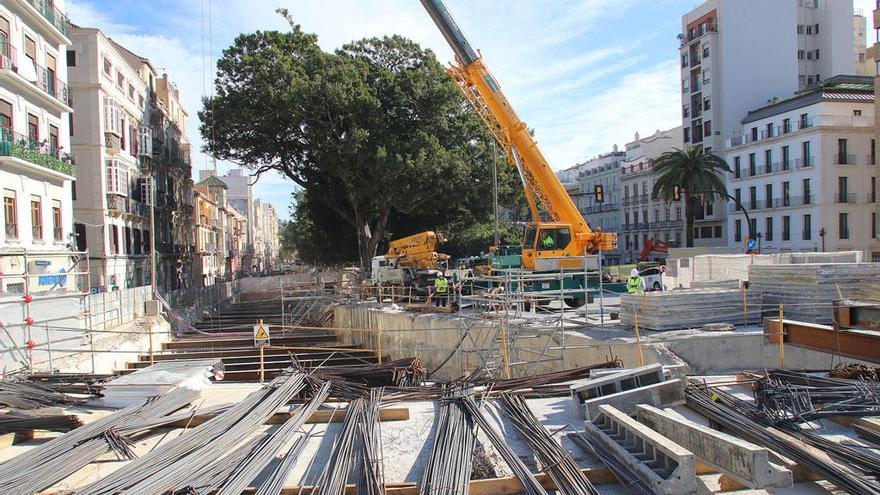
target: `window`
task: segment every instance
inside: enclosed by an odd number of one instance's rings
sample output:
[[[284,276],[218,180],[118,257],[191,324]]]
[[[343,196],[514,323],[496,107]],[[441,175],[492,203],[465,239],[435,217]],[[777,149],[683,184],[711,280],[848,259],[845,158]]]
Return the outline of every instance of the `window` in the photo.
[[[690,116],[690,109],[689,105],[685,104],[684,106],[683,104],[683,117],[686,118]]]
[[[46,89],[48,93],[54,96],[57,96],[58,86],[56,76],[56,60],[54,56],[47,54],[46,57]]]
[[[67,66],[70,67],[75,67],[76,65],[76,52],[73,50],[67,50],[66,54],[66,58]]]
[[[734,198],[737,203],[741,203],[741,190],[740,188],[736,188],[734,191]]]
[[[712,153],[712,147],[708,147],[708,146],[704,148],[704,154],[707,155],[711,155]]]
[[[808,114],[804,113],[800,115],[799,120],[800,127],[801,129],[809,127],[809,123]]]
[[[870,144],[870,164],[872,165],[876,165],[876,143],[875,139],[871,139]]]
[[[811,204],[811,179],[805,178],[802,183],[803,193],[803,204]]]
[[[749,202],[749,209],[753,209],[751,210],[757,209],[757,199],[756,186],[751,186],[749,189],[750,193]]]
[[[0,100],[0,128],[10,130],[13,128],[13,119],[12,121],[13,111],[12,104],[4,100]]]
[[[684,53],[682,54],[681,55],[681,68],[688,67],[689,63],[688,62],[688,53]]]
[[[813,83],[813,78],[812,76],[808,76],[807,79],[807,85],[812,85]]]
[[[561,250],[566,248],[571,240],[570,230],[567,228],[560,228],[556,229],[541,229],[538,240],[538,250]]]
[[[772,172],[772,150],[768,149],[766,150],[765,151],[765,173],[769,174],[770,173]]]
[[[9,20],[4,17],[0,17],[0,45],[2,45],[2,56],[10,57],[10,51],[11,46],[9,44],[9,33],[11,32]]]
[[[814,57],[817,61],[820,57],[820,50],[817,48],[815,51],[815,53]],[[818,76],[817,74],[816,80],[818,83]]]
[[[753,232],[755,236],[757,236],[757,219],[753,217],[753,218],[750,219],[750,229],[749,234],[751,238]]]
[[[119,254],[119,227],[116,225],[109,225],[109,232],[110,254]]]
[[[803,217],[803,234],[802,236],[803,240],[811,240],[811,215],[806,213]]]
[[[104,131],[115,134],[118,136],[121,134],[121,111],[120,104],[110,97],[104,97],[104,115],[105,119],[104,126]]]
[[[773,241],[773,217],[767,217],[765,220],[765,230],[764,237],[766,241]]]
[[[676,206],[676,220],[678,221],[682,220],[682,207],[680,206]]]
[[[83,252],[87,250],[86,225],[81,223],[75,223],[74,227],[76,239],[76,249]]]
[[[119,134],[120,138],[120,147],[122,150],[126,150],[126,131],[127,129],[125,116],[120,119],[120,130]]]
[[[790,182],[784,181],[782,184],[782,206],[790,206]]]
[[[712,238],[713,228],[709,226],[705,226],[700,228],[701,237],[704,238]]]
[[[734,158],[734,174],[735,178],[740,178],[741,176],[741,172],[740,167],[741,169],[740,157],[738,156]]]
[[[25,35],[24,39],[25,41],[25,56],[30,59],[31,63],[36,65],[36,44],[34,40],[29,37]]]
[[[838,227],[839,235],[839,239],[844,240],[849,239],[848,218],[848,213],[839,213],[839,223]]]
[[[850,198],[848,192],[848,178],[844,176],[845,177],[838,177],[838,203],[848,203]]]
[[[117,84],[120,88],[124,88],[125,86],[125,78],[123,74],[119,71],[117,69]]]
[[[128,196],[128,184],[129,180],[127,167],[124,163],[118,160],[106,160],[107,186],[107,193],[117,194],[123,196]]]
[[[14,190],[4,189],[4,214],[5,232],[7,240],[18,239],[17,209],[16,204],[16,194]]]
[[[808,61],[809,60],[813,60],[813,51],[807,51],[806,56]],[[812,76],[808,76],[807,80],[808,84],[812,84]]]
[[[871,177],[870,196],[870,202],[872,203],[876,203],[877,187],[877,179],[876,175]]]
[[[718,225],[715,225],[713,229],[713,234],[715,238],[721,238],[722,236],[722,226]]]
[[[810,145],[810,141],[806,141],[802,143],[802,154],[803,158],[802,159],[804,167],[808,167],[812,165],[812,162],[810,154],[811,150]]]
[[[796,28],[797,35],[798,34],[804,34],[804,27],[806,26],[798,24]]]
[[[637,225],[639,222],[639,212],[638,210],[634,210],[633,213],[633,223]]]
[[[766,184],[765,186],[766,208],[772,208],[773,206],[773,184]]]
[[[812,33],[812,27],[813,26],[810,25],[806,26],[806,33],[807,35],[811,35]]]
[[[818,35],[819,33],[819,24],[815,24],[814,27],[814,31],[813,29],[814,34]]]
[[[772,122],[766,124],[766,137],[768,138],[773,137],[773,126]]]
[[[790,216],[782,216],[782,241],[788,241],[791,239],[790,232]]]
[[[34,240],[43,240],[43,230],[41,200],[40,196],[33,195],[31,198],[31,213],[32,235]]]
[[[702,73],[702,80],[703,84],[707,84],[710,83],[710,73],[709,69],[704,69]]]
[[[125,252],[124,254],[132,254],[132,241],[131,228],[126,226],[123,229]]]
[[[139,107],[143,109],[145,106],[145,98],[143,94],[139,94],[138,99],[138,101]]]
[[[788,170],[790,166],[789,165],[790,155],[789,146],[783,146],[782,149],[782,170]]]
[[[752,127],[751,130],[751,140],[753,141],[757,141],[758,139],[758,128],[756,127]]]
[[[803,60],[805,57],[805,51],[803,50],[798,50],[797,52],[797,56],[799,60]]]
[[[690,128],[684,128],[683,131],[683,141],[686,142],[690,142]]]
[[[628,226],[630,223],[630,216],[629,212],[625,212],[624,225]]]
[[[60,158],[59,153],[59,131],[57,127],[50,124],[49,127],[49,149],[52,156],[56,158]]]
[[[711,121],[707,121],[705,122],[704,123],[704,137],[708,137],[712,135],[712,128]]]
[[[112,65],[111,63],[107,58],[103,59],[103,71],[106,76],[112,76]]]
[[[711,102],[709,97],[705,97],[703,101],[703,110],[706,111],[710,110],[711,108]]]
[[[838,140],[838,151],[837,149],[838,154],[836,163],[841,164],[848,164],[847,147],[847,138],[842,138]]]
[[[57,242],[61,242],[63,239],[62,214],[61,211],[61,202],[58,200],[52,200],[53,238]]]
[[[853,115],[856,116],[861,116],[862,114],[861,110],[857,109],[853,110]]]
[[[756,154],[754,153],[750,153],[749,156],[749,172],[750,176],[755,176],[756,174]]]
[[[702,50],[702,54],[703,58],[708,58],[710,55],[710,49],[708,44],[703,44]]]
[[[871,216],[871,238],[876,239],[877,237],[877,213],[872,211]]]
[[[735,226],[734,237],[735,242],[741,242],[742,240],[742,221],[738,219],[734,222]]]
[[[787,133],[791,132],[791,123],[789,118],[787,118],[783,120],[783,133]]]
[[[38,117],[32,114],[28,114],[28,125],[27,127],[30,144],[34,148],[39,142],[39,121]]]

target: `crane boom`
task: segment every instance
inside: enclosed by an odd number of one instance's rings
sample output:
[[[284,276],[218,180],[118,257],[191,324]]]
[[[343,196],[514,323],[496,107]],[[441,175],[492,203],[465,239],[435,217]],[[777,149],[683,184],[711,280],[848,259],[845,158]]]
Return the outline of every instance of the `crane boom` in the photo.
[[[538,147],[537,143],[502,92],[497,82],[457,25],[441,0],[420,0],[456,55],[456,62],[451,64],[447,72],[462,90],[505,153],[508,162],[518,168],[534,223],[526,231],[523,242],[523,267],[535,269],[535,261],[540,258],[577,257],[600,250],[616,249],[616,234],[595,232],[589,227]],[[548,219],[543,221],[541,209]]]

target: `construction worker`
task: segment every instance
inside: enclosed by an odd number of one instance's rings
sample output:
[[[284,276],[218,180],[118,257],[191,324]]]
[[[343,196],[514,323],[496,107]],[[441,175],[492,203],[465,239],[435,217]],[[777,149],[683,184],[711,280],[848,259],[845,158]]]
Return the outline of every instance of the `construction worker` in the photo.
[[[448,305],[448,294],[449,284],[443,272],[441,272],[434,281],[434,306],[445,307]]]
[[[543,239],[542,243],[542,247],[547,250],[552,249],[554,248],[555,242],[554,238],[552,237],[550,233],[547,233],[546,237]]]
[[[643,278],[639,274],[638,269],[632,269],[631,272],[630,277],[627,282],[627,293],[641,293],[645,291],[645,283]]]

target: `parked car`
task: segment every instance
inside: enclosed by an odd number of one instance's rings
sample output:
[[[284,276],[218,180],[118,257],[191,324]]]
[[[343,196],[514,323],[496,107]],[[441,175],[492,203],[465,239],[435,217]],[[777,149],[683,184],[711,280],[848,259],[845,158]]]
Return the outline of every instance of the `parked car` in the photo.
[[[665,289],[665,285],[663,280],[663,276],[665,272],[665,267],[661,266],[655,266],[646,268],[640,271],[640,275],[644,279],[646,291],[657,291]]]

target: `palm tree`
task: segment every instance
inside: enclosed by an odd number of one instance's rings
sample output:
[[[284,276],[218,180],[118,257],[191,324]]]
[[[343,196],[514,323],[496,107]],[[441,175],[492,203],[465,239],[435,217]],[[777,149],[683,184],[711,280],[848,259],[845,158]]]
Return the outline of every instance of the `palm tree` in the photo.
[[[652,192],[667,203],[674,201],[679,194],[683,194],[684,198],[686,229],[686,247],[693,247],[695,208],[700,203],[711,204],[718,193],[725,197],[727,193],[723,173],[730,172],[730,168],[724,159],[711,153],[703,153],[701,149],[690,145],[685,149],[675,149],[665,152],[655,160],[654,170],[657,175]]]

